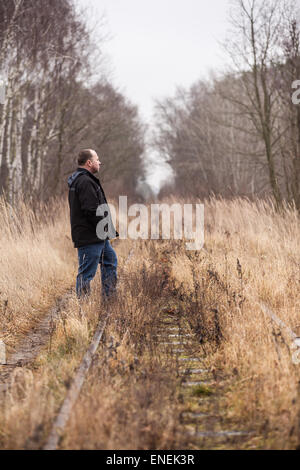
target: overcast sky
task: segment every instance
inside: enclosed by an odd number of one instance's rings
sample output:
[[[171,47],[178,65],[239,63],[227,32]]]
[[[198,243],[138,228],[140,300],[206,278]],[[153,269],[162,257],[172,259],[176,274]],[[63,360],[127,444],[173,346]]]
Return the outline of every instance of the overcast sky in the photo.
[[[110,69],[114,84],[135,104],[139,107],[141,116],[150,123],[153,109],[153,100],[173,94],[177,86],[183,86],[188,87],[198,79],[206,77],[210,70],[219,70],[224,66],[226,59],[218,43],[224,39],[228,28],[227,15],[230,0],[77,0],[78,5],[91,8],[90,18],[91,22],[105,14],[106,22],[105,28],[112,38],[104,45],[104,51],[110,58]]]

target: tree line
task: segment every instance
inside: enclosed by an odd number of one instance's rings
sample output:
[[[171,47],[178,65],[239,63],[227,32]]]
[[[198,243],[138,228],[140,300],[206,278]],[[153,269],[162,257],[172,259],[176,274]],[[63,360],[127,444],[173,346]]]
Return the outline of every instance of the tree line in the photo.
[[[225,51],[229,58],[230,68],[220,76],[213,75],[210,80],[200,80],[188,89],[178,88],[175,95],[156,102],[156,127],[153,138],[153,144],[171,165],[176,173],[175,186],[163,189],[162,194],[174,192],[202,197],[212,194],[228,197],[240,195],[252,197],[271,195],[279,208],[284,200],[300,209],[300,105],[292,102],[293,82],[300,79],[300,38],[299,13],[294,2],[283,0],[235,0],[230,15],[231,31],[224,45]]]
[[[142,157],[144,150],[144,127],[140,120],[137,109],[114,87],[100,62],[98,77],[95,81],[94,60],[101,56],[101,44],[95,49],[90,32],[78,13],[72,0],[0,0],[0,74],[5,84],[5,92],[0,105],[0,191],[12,204],[20,195],[45,200],[66,191],[66,178],[76,165],[76,153],[82,148],[93,146],[103,160],[103,179],[109,183],[111,190],[126,190],[126,194],[134,192],[137,180],[142,174]]]

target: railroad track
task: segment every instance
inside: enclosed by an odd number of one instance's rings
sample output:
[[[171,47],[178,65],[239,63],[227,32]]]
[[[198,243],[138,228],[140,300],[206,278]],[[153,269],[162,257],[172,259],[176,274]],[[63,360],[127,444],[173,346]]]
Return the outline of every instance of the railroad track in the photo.
[[[161,317],[160,329],[156,339],[159,350],[173,362],[177,362],[178,392],[181,396],[184,403],[184,411],[181,416],[180,430],[183,442],[187,443],[188,448],[196,449],[211,448],[218,448],[218,446],[230,445],[239,441],[247,439],[251,433],[246,430],[242,430],[230,427],[225,427],[220,411],[215,411],[218,406],[217,386],[212,372],[203,366],[204,359],[201,353],[197,339],[183,315],[164,313]],[[59,411],[52,425],[50,433],[42,450],[54,450],[58,449],[80,393],[88,374],[94,356],[102,340],[110,318],[111,313],[106,315],[100,320],[93,338],[74,377]],[[124,266],[126,266],[133,254],[132,249]]]
[[[57,300],[55,305],[49,312],[26,336],[20,344],[17,349],[1,367],[0,372],[0,394],[8,392],[10,388],[13,375],[16,368],[23,367],[32,363],[37,358],[41,351],[48,343],[57,321],[60,317],[60,312],[65,306],[73,292],[73,288],[70,288],[62,297]],[[99,322],[92,340],[74,377],[65,399],[57,416],[54,421],[51,432],[43,448],[46,450],[53,450],[57,448],[59,443],[60,437],[63,432],[83,385],[94,356],[103,337],[106,326],[109,320],[110,315],[106,314]],[[133,255],[133,248],[129,254],[124,264],[123,269],[125,268]],[[5,348],[4,344],[0,345]]]
[[[69,420],[70,415],[79,395],[92,362],[93,357],[97,350],[104,333],[109,317],[107,314],[104,319],[100,321],[97,328],[92,341],[77,371],[69,389],[66,397],[54,422],[49,436],[46,443],[43,448],[43,450],[56,450],[59,444],[60,439]]]
[[[184,442],[188,442],[188,448],[208,448],[238,439],[245,439],[250,434],[246,431],[233,429],[223,429],[220,420],[220,416],[214,412],[216,400],[215,387],[213,374],[203,366],[203,359],[199,350],[199,344],[183,315],[172,315],[163,313],[161,317],[160,328],[156,340],[160,352],[169,358],[172,363],[176,360],[179,391],[186,407],[181,417],[181,431]],[[111,313],[101,319],[88,349],[74,377],[61,407],[52,425],[50,433],[42,450],[56,450],[59,446],[79,395],[87,377],[94,356],[102,340],[110,318]],[[132,249],[124,266],[127,265],[133,253]]]
[[[64,401],[54,422],[49,436],[42,450],[56,450],[58,446],[75,404],[77,400],[91,365],[94,356],[102,339],[111,314],[112,313],[106,313],[103,319],[100,318],[96,331],[90,344],[74,377],[71,384]],[[134,250],[132,249],[129,254],[123,268],[124,269],[133,255]]]
[[[177,368],[179,392],[184,404],[184,410],[181,416],[181,431],[190,449],[216,448],[247,440],[251,435],[251,431],[225,425],[226,421],[222,415],[222,411],[218,407],[218,387],[213,372],[205,368],[204,361],[197,339],[183,315],[164,313],[161,317],[160,329],[156,339],[159,349],[173,361],[177,362]],[[65,398],[55,419],[45,444],[42,450],[56,450],[59,446],[73,410],[89,371],[94,356],[102,340],[110,318],[111,313],[105,315],[100,319],[92,340],[74,376]],[[264,305],[266,314],[281,327],[288,327]],[[45,319],[44,330],[50,327],[54,317],[59,315],[59,309],[56,305],[56,313],[52,312],[51,318]],[[40,344],[35,350],[33,355],[27,357],[26,363],[35,359],[44,344]],[[14,364],[8,367],[15,367],[24,358],[20,357],[21,351],[19,351]],[[287,330],[295,343],[298,339],[294,332]],[[133,250],[131,250],[123,268],[124,269],[133,255]]]
[[[159,338],[160,347],[169,355],[171,359],[177,361],[177,371],[179,378],[179,393],[182,398],[185,410],[181,415],[181,431],[183,435],[183,442],[187,442],[188,449],[209,449],[235,445],[239,442],[244,441],[252,435],[251,431],[236,429],[235,425],[227,422],[228,427],[224,427],[224,419],[218,405],[219,400],[218,391],[218,385],[215,379],[213,372],[205,368],[203,352],[201,353],[198,340],[183,315],[167,315],[162,318],[162,325]]]
[[[186,410],[182,415],[183,432],[191,438],[190,445],[195,449],[230,448],[233,443],[234,447],[254,437],[252,430],[246,429],[237,429],[235,424],[228,421],[218,406],[218,385],[214,379],[214,374],[203,366],[203,358],[199,352],[199,344],[182,316],[166,317],[165,329],[162,329],[161,338],[165,337],[160,346],[167,348],[171,355],[176,357],[179,365],[178,370],[181,378],[180,385],[186,406]],[[293,330],[276,315],[269,306],[252,298],[253,303],[259,307],[264,313],[281,331],[285,331],[291,342],[292,359],[294,364],[300,364],[300,339]],[[206,254],[210,255],[205,249]]]

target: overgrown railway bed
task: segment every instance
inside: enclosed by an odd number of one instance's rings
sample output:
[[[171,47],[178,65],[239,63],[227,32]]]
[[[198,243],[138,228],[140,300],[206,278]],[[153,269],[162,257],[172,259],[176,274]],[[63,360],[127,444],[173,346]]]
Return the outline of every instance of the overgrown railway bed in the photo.
[[[162,360],[172,371],[177,399],[180,403],[180,415],[176,422],[176,432],[177,438],[175,447],[180,445],[188,449],[208,449],[251,448],[251,440],[255,437],[255,433],[250,429],[246,429],[228,418],[226,411],[220,407],[220,399],[223,393],[218,376],[214,370],[207,369],[204,352],[199,343],[199,338],[181,308],[170,309],[163,307],[159,313],[156,329],[148,339],[158,355]],[[99,363],[104,360],[105,348],[99,352],[98,348],[102,341],[106,339],[106,332],[114,313],[101,315],[91,342],[88,347],[80,365],[76,369],[66,389],[64,398],[52,422],[51,426],[47,425],[38,441],[32,447],[48,450],[63,448],[70,420],[82,388],[89,377],[89,370],[95,359]],[[40,352],[50,340],[55,322],[59,320],[60,313],[73,292],[69,291],[63,298],[59,299],[56,305],[34,330],[23,342],[16,353],[9,358],[8,365],[1,367],[0,376],[0,386],[1,398],[9,393],[14,384],[13,378],[15,369],[33,364]],[[31,448],[31,444],[35,438],[30,435],[27,439],[27,448]],[[130,262],[133,252],[131,251],[123,268]]]

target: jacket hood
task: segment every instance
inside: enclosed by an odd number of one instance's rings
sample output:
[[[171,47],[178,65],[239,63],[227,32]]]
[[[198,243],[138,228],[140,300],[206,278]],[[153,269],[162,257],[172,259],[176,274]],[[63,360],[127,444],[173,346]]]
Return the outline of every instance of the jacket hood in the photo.
[[[84,169],[77,169],[68,179],[68,184],[69,188],[71,187],[76,180],[81,174],[84,174],[88,171]]]

